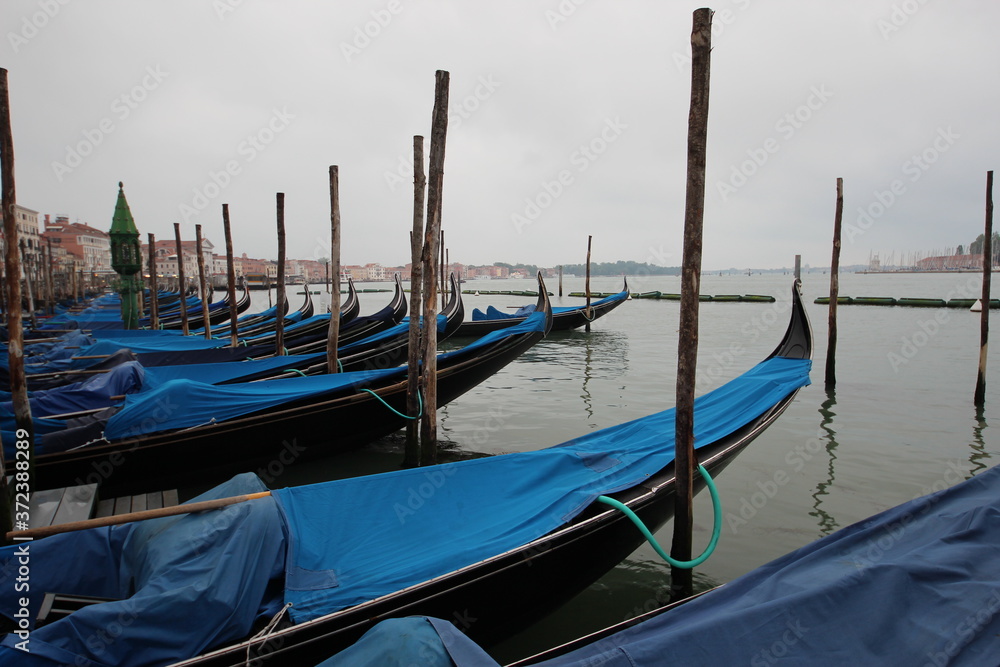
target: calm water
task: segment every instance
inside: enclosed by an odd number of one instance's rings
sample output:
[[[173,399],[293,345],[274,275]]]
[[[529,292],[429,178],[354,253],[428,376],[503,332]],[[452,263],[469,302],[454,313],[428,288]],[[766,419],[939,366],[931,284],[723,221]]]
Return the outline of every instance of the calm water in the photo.
[[[737,458],[717,481],[727,521],[716,553],[696,571],[696,587],[705,588],[731,580],[800,546],[887,508],[964,479],[991,465],[1000,453],[1000,433],[988,427],[1000,419],[1000,359],[995,352],[988,361],[992,375],[985,412],[977,415],[972,403],[978,360],[980,315],[961,309],[840,306],[836,392],[823,388],[828,308],[811,302],[829,290],[829,275],[816,272],[803,274],[803,290],[815,335],[813,380],[781,418]],[[442,437],[454,450],[494,454],[532,450],[673,406],[679,302],[631,300],[596,322],[590,335],[580,331],[552,334],[513,364],[439,412]],[[700,312],[699,395],[748,369],[774,349],[786,327],[791,275],[703,276],[702,294],[771,294],[777,303],[702,303]],[[646,545],[557,613],[492,651],[500,662],[524,656],[658,606],[668,586],[669,567]],[[842,274],[841,295],[945,298],[974,297],[981,291],[979,275],[878,275]],[[284,474],[280,484],[294,484],[394,468],[400,459],[400,439],[392,436],[362,451]],[[708,541],[712,511],[707,494],[696,499],[696,553]],[[680,292],[678,277],[631,278],[630,291]],[[525,297],[465,295],[467,314],[475,307],[523,305]],[[534,281],[470,281],[463,289],[531,289]],[[362,313],[372,312],[388,303],[389,294],[362,294]],[[621,278],[592,279],[593,291],[620,291]],[[582,290],[583,279],[565,278],[564,292]],[[580,305],[580,298],[553,298],[554,305]],[[671,526],[658,533],[661,543],[670,545]],[[771,481],[782,471],[789,481],[779,487]]]

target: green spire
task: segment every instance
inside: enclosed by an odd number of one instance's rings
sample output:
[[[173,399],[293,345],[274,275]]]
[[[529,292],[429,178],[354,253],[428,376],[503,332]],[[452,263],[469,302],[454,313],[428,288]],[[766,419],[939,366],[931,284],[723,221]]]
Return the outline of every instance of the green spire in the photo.
[[[139,233],[134,221],[123,191],[123,183],[119,181],[119,190],[110,233],[113,234],[117,233],[132,234],[138,235]]]

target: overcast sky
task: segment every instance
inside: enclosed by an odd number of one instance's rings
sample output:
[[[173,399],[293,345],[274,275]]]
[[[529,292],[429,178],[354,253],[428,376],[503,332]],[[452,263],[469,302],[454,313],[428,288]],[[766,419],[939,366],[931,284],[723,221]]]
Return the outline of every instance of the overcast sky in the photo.
[[[451,259],[462,263],[523,262],[547,266],[584,261],[588,233],[594,236],[593,261],[635,260],[670,266],[681,264],[693,3],[629,0],[280,2],[276,0],[4,0],[0,65],[9,70],[18,202],[28,208],[109,229],[120,180],[141,233],[172,239],[174,221],[192,239],[196,222],[222,251],[222,203],[230,205],[237,254],[276,258],[275,193],[285,192],[288,255],[303,258],[328,256],[329,218],[328,166],[340,167],[343,263],[407,263],[412,210],[412,136],[429,136],[436,69],[451,72],[451,99],[445,170],[443,225]],[[786,0],[722,0],[714,19],[703,268],[790,267],[796,253],[813,266],[830,265],[837,176],[845,179],[843,264],[868,262],[869,253],[926,253],[969,243],[983,230],[986,172],[996,166],[1000,142],[998,86],[1000,3],[974,0],[843,0],[805,3]]]

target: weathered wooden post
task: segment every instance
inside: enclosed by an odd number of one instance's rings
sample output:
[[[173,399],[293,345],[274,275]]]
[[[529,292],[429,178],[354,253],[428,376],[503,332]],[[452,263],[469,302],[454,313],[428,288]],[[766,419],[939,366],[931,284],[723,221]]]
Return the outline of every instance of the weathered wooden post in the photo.
[[[419,423],[417,418],[420,413],[420,369],[421,289],[422,276],[421,257],[422,240],[424,233],[424,212],[426,181],[424,170],[423,136],[413,136],[413,162],[414,184],[412,227],[410,235],[411,250],[410,307],[407,390],[407,415],[412,418],[407,421],[406,440],[403,465],[407,467],[414,467],[420,464]]]
[[[150,274],[150,306],[151,328],[155,330],[159,329],[159,323],[157,291],[157,275],[156,258],[155,235],[152,233],[148,233],[148,242],[149,246],[148,255],[148,263]]]
[[[441,223],[444,167],[450,75],[447,71],[438,70],[436,74],[435,97],[432,119],[432,127],[428,174],[427,219],[422,256],[424,264],[424,299],[423,320],[425,324],[421,339],[423,350],[423,395],[424,411],[421,424],[421,465],[430,465],[436,463],[437,453],[437,428],[436,417],[437,395],[436,379],[437,373],[437,306],[436,266]]]
[[[12,513],[7,478],[13,476],[15,492],[30,494],[33,489],[34,453],[34,433],[24,367],[23,348],[22,298],[20,281],[19,244],[16,214],[16,195],[13,145],[7,71],[0,67],[0,179],[4,241],[5,292],[8,329],[7,348],[10,392],[16,427],[14,448],[16,452],[26,452],[26,458],[17,458],[26,463],[8,471],[0,445],[0,527],[8,532],[13,526],[14,517]],[[24,513],[22,526],[22,515],[18,515],[17,528],[28,528],[31,517]]]
[[[794,258],[794,270],[793,275],[796,282],[801,282],[801,255],[797,254]]]
[[[706,162],[707,127],[709,104],[712,11],[705,7],[694,11],[691,39],[692,55],[692,79],[688,131],[687,181],[683,251],[678,360],[676,387],[676,438],[675,451],[676,487],[674,527],[671,558],[681,561],[691,561],[693,522],[693,475],[697,463],[694,452],[693,418],[698,340],[698,325]],[[692,570],[671,566],[671,598],[675,600],[689,597],[693,590]]]
[[[284,215],[284,193],[276,193],[278,258],[277,263],[277,281],[275,302],[277,307],[277,314],[275,336],[276,355],[280,356],[285,354],[284,345],[284,329],[285,289],[284,275],[285,265],[285,238]]]
[[[591,303],[591,290],[590,286],[591,268],[591,258],[592,236],[588,235],[585,275],[585,289],[586,299],[585,314],[587,321],[584,331],[589,333],[591,329],[590,322],[592,318]]]
[[[331,240],[330,271],[332,283],[330,306],[330,322],[326,349],[327,359],[327,373],[335,373],[338,369],[338,363],[337,350],[339,342],[340,312],[340,279],[341,227],[341,216],[339,202],[339,166],[329,166],[329,182],[331,206]]]
[[[30,325],[32,329],[36,329],[38,325],[35,304],[33,284],[34,282],[31,275],[31,263],[26,252],[24,240],[18,240],[21,266],[24,277],[25,289],[28,307]]]
[[[196,233],[197,261],[199,276],[199,293],[201,297],[201,307],[203,323],[204,338],[209,341],[212,337],[209,308],[209,302],[211,295],[207,281],[202,244],[202,240],[201,225],[196,223],[195,228]]]
[[[180,223],[174,223],[176,256],[177,256],[179,290],[181,295],[180,308],[182,331],[183,335],[189,335],[189,328],[186,301],[186,284],[184,268],[184,262],[180,230]]]
[[[227,262],[227,286],[230,311],[230,343],[233,348],[237,347],[239,343],[238,336],[238,311],[236,299],[236,286],[235,267],[229,209],[228,204],[223,204],[222,208],[225,243]]]
[[[563,266],[559,264],[558,271],[558,296],[561,297],[563,296]]]
[[[836,387],[836,368],[837,324],[837,303],[839,295],[839,263],[841,247],[841,233],[843,210],[843,178],[837,178],[836,185],[836,203],[831,270],[828,333],[828,343],[826,361],[825,387],[830,390]]]
[[[974,399],[974,404],[978,407],[983,407],[985,403],[987,355],[988,344],[990,301],[992,265],[993,203],[992,199],[993,179],[993,171],[989,170],[987,174],[985,231],[983,249],[983,280],[982,293],[980,357]]]
[[[46,274],[47,310],[50,315],[55,315],[55,303],[56,299],[54,283],[52,246],[50,238],[45,238],[46,244],[43,248],[45,252],[45,261],[44,265]]]

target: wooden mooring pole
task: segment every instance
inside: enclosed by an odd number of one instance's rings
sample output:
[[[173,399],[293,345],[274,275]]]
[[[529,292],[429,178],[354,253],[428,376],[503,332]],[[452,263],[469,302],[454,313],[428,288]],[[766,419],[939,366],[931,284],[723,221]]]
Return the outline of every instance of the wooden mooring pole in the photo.
[[[692,55],[692,77],[688,132],[687,180],[683,249],[678,360],[676,385],[675,466],[676,470],[674,524],[671,558],[680,561],[690,561],[692,556],[693,510],[693,476],[697,462],[694,452],[693,420],[698,340],[698,325],[705,187],[707,132],[709,100],[712,10],[705,8],[694,10],[691,39]],[[692,596],[693,574],[691,569],[671,566],[671,600],[677,600]]]
[[[585,314],[587,321],[585,325],[585,332],[589,333],[591,329],[590,320],[592,318],[591,305],[591,289],[590,285],[591,269],[591,260],[592,236],[588,234],[588,238],[585,273],[585,291],[586,299]]]
[[[327,373],[338,373],[338,360],[337,351],[339,343],[340,313],[341,302],[340,285],[341,227],[341,218],[339,202],[339,166],[331,165],[328,170],[331,207],[331,238],[330,271],[332,283],[330,306],[330,321],[326,348],[327,362]]]
[[[422,255],[423,268],[424,300],[423,319],[426,324],[421,339],[422,346],[423,400],[424,409],[421,424],[421,465],[433,465],[437,459],[437,424],[436,420],[437,390],[436,382],[437,370],[437,309],[436,305],[437,293],[436,274],[441,226],[444,167],[446,140],[450,74],[439,69],[436,73],[435,95],[429,157],[426,225]]]
[[[278,192],[276,196],[277,240],[278,249],[277,268],[277,279],[275,303],[277,307],[277,311],[275,335],[275,356],[281,356],[285,354],[284,343],[284,316],[286,295],[285,290],[285,236],[284,213],[284,193]]]
[[[32,329],[36,329],[38,325],[35,307],[34,286],[34,281],[32,275],[32,263],[27,253],[23,239],[19,240],[21,264],[24,278],[30,325]]]
[[[843,178],[836,178],[836,202],[831,269],[828,332],[828,343],[826,359],[825,380],[825,388],[834,389],[836,385],[836,357],[837,335],[837,309],[839,293],[839,264],[841,248],[841,234],[843,210]]]
[[[189,335],[189,327],[186,302],[186,283],[184,267],[184,260],[179,223],[174,223],[175,239],[175,245],[178,269],[179,290],[181,295],[180,307],[182,334]]]
[[[149,247],[148,254],[148,265],[150,273],[150,323],[153,330],[159,330],[159,317],[157,293],[157,281],[156,252],[155,235],[152,233],[148,233],[148,243]]]
[[[983,249],[983,279],[981,303],[981,332],[979,364],[974,399],[974,404],[978,407],[983,407],[985,403],[987,357],[991,292],[992,257],[993,211],[992,191],[993,187],[993,170],[987,171],[985,231]]]
[[[421,313],[422,300],[421,296],[422,272],[421,260],[422,240],[424,236],[424,213],[426,182],[426,176],[424,172],[424,138],[420,136],[413,136],[413,163],[414,185],[412,227],[410,234],[411,250],[410,313],[408,360],[407,415],[411,417],[407,424],[403,466],[414,467],[420,464],[420,429],[417,417],[420,413],[420,372],[419,374]]]
[[[794,258],[794,270],[793,272],[794,278],[797,282],[801,282],[801,255],[796,254]]]
[[[212,293],[210,290],[207,280],[202,244],[201,224],[195,224],[196,235],[197,261],[199,276],[199,293],[201,297],[201,307],[203,324],[204,338],[208,340],[212,339],[209,309],[209,303]]]
[[[558,296],[561,297],[563,296],[563,266],[559,264],[558,271]]]
[[[222,204],[222,209],[225,245],[227,261],[227,285],[230,314],[230,343],[233,348],[237,347],[239,343],[238,336],[238,311],[236,299],[236,281],[230,216],[228,204]]]
[[[20,280],[19,244],[17,222],[14,159],[7,70],[0,67],[0,173],[3,227],[5,246],[4,262],[5,272],[5,290],[8,333],[7,343],[9,382],[16,428],[14,448],[18,455],[17,461],[26,461],[27,470],[15,469],[8,470],[3,455],[3,447],[0,445],[0,528],[8,533],[15,523],[11,505],[12,494],[8,490],[7,476],[13,476],[15,493],[30,493],[33,489],[34,449],[34,432],[27,390],[23,352],[22,298]],[[30,517],[24,512],[23,523],[30,523]],[[17,525],[21,528],[22,516],[18,514]]]

